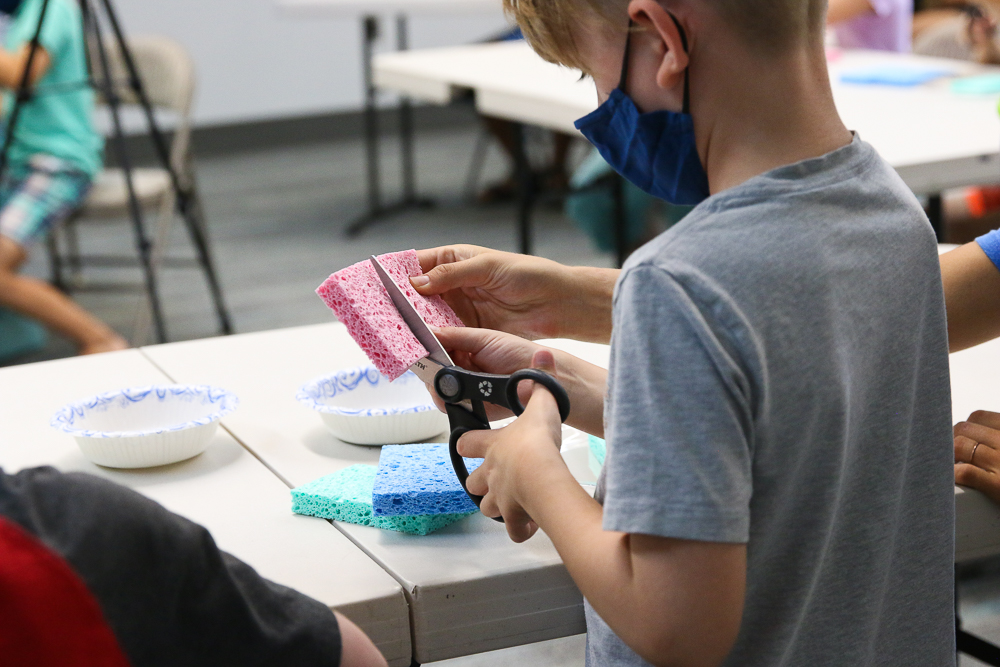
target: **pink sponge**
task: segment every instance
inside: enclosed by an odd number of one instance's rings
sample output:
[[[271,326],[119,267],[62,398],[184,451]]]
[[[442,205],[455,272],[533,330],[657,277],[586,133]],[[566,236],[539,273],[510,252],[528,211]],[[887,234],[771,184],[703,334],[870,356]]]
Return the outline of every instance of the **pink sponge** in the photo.
[[[352,336],[380,372],[391,380],[395,380],[406,372],[413,362],[427,355],[427,351],[410,331],[393,304],[370,262],[366,260],[334,273],[317,289],[317,293],[345,325]],[[408,278],[422,274],[415,250],[379,255],[379,261],[428,324],[441,327],[456,327],[464,325],[450,307],[438,296],[425,297],[416,292]]]

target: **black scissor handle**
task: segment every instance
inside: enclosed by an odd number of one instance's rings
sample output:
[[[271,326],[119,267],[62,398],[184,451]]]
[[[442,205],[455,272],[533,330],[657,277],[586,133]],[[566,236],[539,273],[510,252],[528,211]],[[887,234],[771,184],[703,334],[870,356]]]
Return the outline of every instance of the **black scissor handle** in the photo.
[[[521,403],[518,394],[518,387],[521,382],[529,380],[539,383],[552,394],[556,401],[562,423],[566,421],[570,412],[570,400],[567,393],[558,380],[549,374],[538,369],[523,369],[512,374],[506,388],[506,397],[510,408],[518,417],[524,412],[525,408]]]

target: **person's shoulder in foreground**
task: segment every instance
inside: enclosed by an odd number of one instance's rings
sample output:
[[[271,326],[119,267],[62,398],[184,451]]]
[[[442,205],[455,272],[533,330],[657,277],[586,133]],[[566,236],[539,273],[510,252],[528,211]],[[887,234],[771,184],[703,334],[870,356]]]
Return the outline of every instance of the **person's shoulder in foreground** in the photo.
[[[605,104],[578,126],[624,176],[664,197],[694,198],[703,180],[714,193],[687,218],[629,260],[616,288],[605,429],[609,452],[598,490],[605,531],[666,539],[652,544],[668,553],[681,540],[708,545],[745,545],[745,591],[734,626],[726,664],[954,664],[953,494],[946,325],[934,235],[915,198],[873,149],[844,128],[832,101],[823,45],[824,0],[648,0],[553,3],[582,17],[578,38],[560,44],[560,30],[573,35],[543,3],[508,0],[533,46],[544,56],[589,71]],[[637,634],[614,604],[578,576],[587,599],[590,664],[635,664],[672,659],[635,639]],[[672,647],[713,662],[718,646],[675,638]],[[731,618],[733,601],[719,597],[713,613],[721,628]],[[685,611],[664,602],[663,625]]]
[[[356,626],[321,603],[291,589],[261,578],[249,565],[218,549],[207,530],[170,512],[133,491],[94,476],[78,473],[62,474],[51,468],[36,468],[9,475],[0,468],[0,543],[11,536],[13,526],[22,562],[44,564],[32,572],[52,571],[51,562],[61,563],[62,581],[53,590],[61,595],[49,602],[49,615],[65,613],[67,626],[81,628],[80,606],[63,605],[67,580],[76,582],[76,596],[93,600],[99,608],[98,618],[89,620],[93,637],[103,632],[112,640],[103,649],[126,656],[129,665],[226,665],[298,664],[365,667],[385,666],[385,661],[368,638]],[[0,627],[0,642],[18,655],[35,656],[30,664],[56,664],[39,658],[67,653],[43,650],[31,642],[50,642],[61,627],[48,627],[47,620],[29,612],[45,608],[17,595],[0,600],[0,618],[20,617],[19,631],[26,636],[6,636]],[[37,586],[12,588],[30,596],[46,588],[40,580]],[[18,572],[0,566],[0,584]],[[94,657],[101,665],[119,663]],[[60,638],[70,642],[69,633]]]

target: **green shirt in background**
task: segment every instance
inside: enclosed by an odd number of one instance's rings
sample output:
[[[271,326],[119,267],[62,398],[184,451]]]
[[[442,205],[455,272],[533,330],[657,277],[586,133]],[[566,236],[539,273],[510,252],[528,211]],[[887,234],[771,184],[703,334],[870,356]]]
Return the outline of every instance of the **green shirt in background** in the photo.
[[[49,0],[40,41],[52,60],[49,69],[36,86],[35,96],[23,107],[18,120],[10,158],[12,166],[26,164],[31,156],[39,154],[54,156],[93,176],[99,172],[103,164],[103,137],[95,131],[93,120],[95,97],[89,85],[80,8],[74,0]],[[14,53],[33,38],[43,4],[42,0],[24,0],[10,21],[4,47]],[[3,93],[3,118],[6,123],[14,104],[14,95],[10,90]]]

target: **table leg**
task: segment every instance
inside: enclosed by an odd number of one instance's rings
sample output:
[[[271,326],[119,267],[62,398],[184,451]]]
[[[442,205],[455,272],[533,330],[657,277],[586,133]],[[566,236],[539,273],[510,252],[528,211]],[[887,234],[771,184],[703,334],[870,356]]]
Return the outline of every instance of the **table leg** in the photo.
[[[944,221],[943,198],[941,193],[929,195],[926,212],[939,243],[944,242]]]
[[[414,170],[413,131],[413,123],[412,110],[409,98],[405,95],[400,97],[399,107],[400,121],[400,132],[403,196],[403,200],[407,202],[416,202],[416,191]],[[397,50],[402,51],[408,50],[408,41],[407,18],[405,14],[398,14],[397,19]]]
[[[414,133],[412,107],[408,98],[401,95],[399,106],[403,197],[398,201],[388,205],[383,204],[380,184],[379,151],[379,130],[377,100],[377,88],[374,81],[373,66],[374,45],[379,37],[379,23],[377,15],[368,15],[362,19],[363,37],[363,62],[365,93],[365,106],[364,111],[366,143],[369,210],[347,228],[348,237],[356,235],[380,219],[412,207],[428,207],[434,205],[431,200],[417,197],[416,192],[414,160]],[[397,46],[399,50],[408,50],[408,30],[406,14],[398,14],[397,19]]]
[[[515,175],[518,193],[518,216],[520,252],[527,255],[532,253],[532,243],[531,222],[535,199],[535,179],[527,155],[524,127],[522,123],[512,123],[512,129],[514,148]]]
[[[374,84],[372,64],[374,45],[379,35],[379,26],[378,17],[372,14],[362,17],[362,58],[365,93],[365,103],[364,116],[366,143],[366,153],[368,173],[369,210],[373,214],[381,208],[381,200],[379,170],[379,139],[377,97],[377,90]]]
[[[626,201],[626,180],[618,175],[613,173],[611,184],[615,206],[614,215],[614,227],[616,250],[616,264],[618,268],[622,267],[628,255],[628,239]]]

